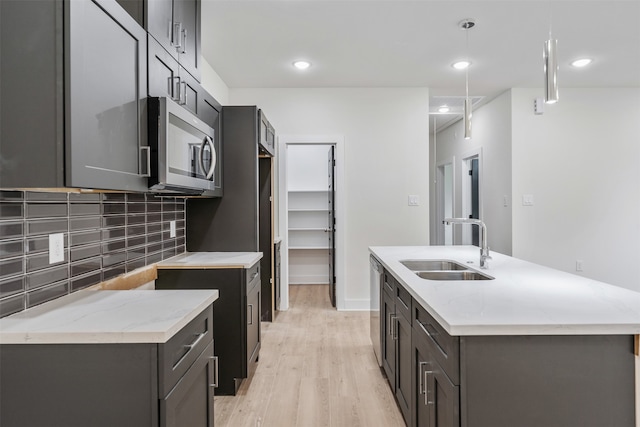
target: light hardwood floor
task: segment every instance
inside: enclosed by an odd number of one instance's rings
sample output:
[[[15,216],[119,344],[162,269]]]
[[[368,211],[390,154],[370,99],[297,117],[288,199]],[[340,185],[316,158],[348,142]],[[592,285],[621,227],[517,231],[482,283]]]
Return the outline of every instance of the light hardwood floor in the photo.
[[[262,345],[257,369],[250,381],[245,380],[236,396],[215,396],[215,427],[256,427],[367,426],[405,426],[391,391],[376,362],[369,336],[369,312],[338,312],[330,306],[327,285],[298,285],[290,287],[290,309],[279,313],[274,323],[262,323]]]

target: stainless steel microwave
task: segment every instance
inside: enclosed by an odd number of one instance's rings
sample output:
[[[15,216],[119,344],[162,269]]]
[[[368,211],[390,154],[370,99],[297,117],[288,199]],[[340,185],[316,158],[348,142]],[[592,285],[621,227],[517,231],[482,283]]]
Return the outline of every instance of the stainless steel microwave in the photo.
[[[154,192],[193,195],[222,196],[222,168],[220,139],[215,130],[174,101],[165,97],[148,97],[148,108],[149,128],[148,132],[151,161],[151,175],[149,179],[149,189]]]

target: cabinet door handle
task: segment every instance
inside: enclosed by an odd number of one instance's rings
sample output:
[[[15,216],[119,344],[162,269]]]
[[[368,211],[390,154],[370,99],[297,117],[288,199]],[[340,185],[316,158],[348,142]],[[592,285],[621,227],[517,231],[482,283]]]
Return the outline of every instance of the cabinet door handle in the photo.
[[[173,81],[174,85],[171,92],[172,92],[172,100],[179,103],[181,100],[181,80],[179,76],[175,77],[172,77],[171,80]]]
[[[395,317],[395,313],[389,313],[388,318],[388,334],[391,336],[393,336],[393,323],[392,319],[394,315]]]
[[[424,388],[425,384],[426,384],[424,376],[424,372],[423,368],[424,368],[429,364],[426,362],[420,362],[419,365],[419,375],[418,373],[419,379],[419,394],[426,394],[426,390]]]
[[[219,365],[217,356],[211,356],[210,359],[212,359],[214,364],[214,380],[213,384],[210,384],[211,387],[217,388],[218,386],[219,374],[218,365]]]
[[[398,325],[399,321],[398,316],[395,316],[395,314],[392,318],[392,326],[393,324],[392,331],[392,338],[395,340],[399,339],[398,338]]]
[[[248,325],[252,325],[253,323],[253,304],[248,304],[248,308],[250,309],[250,313],[249,318]]]
[[[430,399],[430,395],[429,391],[431,387],[429,386],[430,382],[429,380],[433,378],[433,371],[429,370],[425,370],[424,374],[425,390],[425,405],[433,405],[434,401]]]
[[[140,175],[143,177],[150,177],[151,173],[151,147],[146,146],[144,147],[140,147],[140,154],[141,152],[139,170],[140,168]]]
[[[178,49],[182,48],[181,36],[182,30],[182,23],[180,22],[174,22],[173,32],[172,43],[175,48]]]
[[[187,52],[186,48],[187,44],[187,30],[186,28],[182,30],[182,49],[180,53],[182,54],[186,54]]]
[[[180,81],[181,88],[179,92],[180,93],[179,102],[180,105],[186,105],[188,100],[187,97],[187,85],[186,81],[182,81],[181,83]]]

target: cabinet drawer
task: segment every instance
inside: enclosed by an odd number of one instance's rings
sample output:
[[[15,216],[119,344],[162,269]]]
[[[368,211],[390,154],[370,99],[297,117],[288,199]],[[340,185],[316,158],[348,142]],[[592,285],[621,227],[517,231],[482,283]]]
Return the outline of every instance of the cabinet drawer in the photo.
[[[382,286],[384,291],[388,293],[389,296],[395,297],[395,291],[396,283],[395,279],[389,272],[385,270],[384,273],[384,278]]]
[[[252,267],[245,270],[246,278],[245,278],[247,286],[247,294],[260,282],[260,263],[258,262]]]
[[[159,367],[159,397],[164,398],[195,361],[202,352],[213,340],[213,306],[210,306],[201,313],[187,325],[172,337],[167,343],[159,345],[158,351]]]
[[[434,358],[440,365],[451,380],[455,385],[459,385],[459,337],[454,337],[448,334],[436,320],[424,309],[416,303],[413,307],[414,316],[413,319],[413,327],[416,331],[418,336],[425,340]]]
[[[396,283],[395,290],[395,299],[396,311],[404,316],[408,320],[411,325],[412,322],[411,313],[412,297],[404,287],[398,283]]]

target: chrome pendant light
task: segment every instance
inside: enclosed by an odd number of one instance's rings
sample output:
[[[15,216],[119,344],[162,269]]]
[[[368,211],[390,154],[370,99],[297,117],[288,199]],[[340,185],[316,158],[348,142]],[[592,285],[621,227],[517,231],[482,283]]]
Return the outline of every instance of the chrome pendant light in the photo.
[[[464,124],[464,139],[469,141],[472,137],[472,104],[469,97],[469,82],[468,73],[470,62],[468,56],[469,49],[468,44],[468,31],[475,26],[475,21],[472,19],[465,19],[459,22],[460,29],[465,30],[467,63],[469,64],[465,69],[465,90],[466,94],[464,102],[464,114],[463,118]]]
[[[550,37],[544,44],[544,50],[543,54],[544,62],[545,92],[545,103],[552,104],[557,102],[559,98],[558,81],[558,73],[557,50],[557,40]]]

